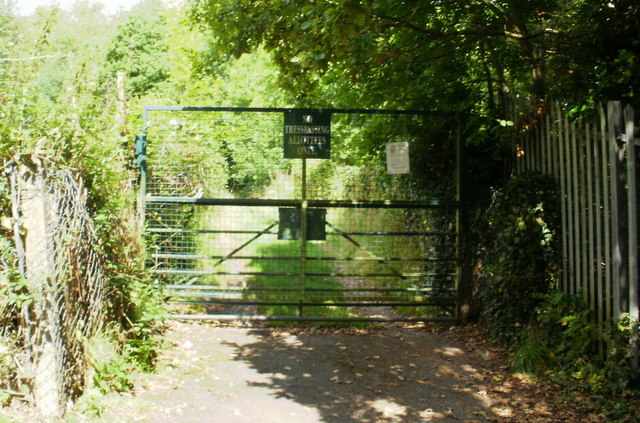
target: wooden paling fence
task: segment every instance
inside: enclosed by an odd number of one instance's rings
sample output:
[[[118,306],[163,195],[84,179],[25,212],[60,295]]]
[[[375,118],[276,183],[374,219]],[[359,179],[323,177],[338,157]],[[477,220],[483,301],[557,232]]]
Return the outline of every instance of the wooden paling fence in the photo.
[[[626,313],[633,319],[638,320],[638,230],[637,161],[639,140],[637,135],[633,108],[617,102],[612,102],[604,106],[597,106],[595,114],[588,118],[568,118],[559,104],[544,104],[516,125],[519,135],[515,143],[515,169],[517,174],[530,170],[536,170],[552,176],[558,181],[562,204],[562,247],[563,261],[559,284],[566,293],[583,295],[591,308],[594,320],[600,324],[610,319],[618,319]]]

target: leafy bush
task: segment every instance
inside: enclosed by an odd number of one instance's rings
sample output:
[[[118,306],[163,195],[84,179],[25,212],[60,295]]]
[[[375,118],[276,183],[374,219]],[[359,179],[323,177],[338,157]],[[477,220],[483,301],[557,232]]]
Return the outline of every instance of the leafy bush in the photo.
[[[484,241],[481,255],[483,264],[479,297],[481,302],[481,320],[486,327],[490,335],[509,345],[516,345],[524,336],[524,329],[533,317],[535,309],[541,301],[541,294],[546,294],[555,282],[555,275],[559,261],[558,252],[558,243],[560,207],[554,181],[550,177],[534,172],[528,172],[511,179],[503,189],[497,194],[488,214],[488,231]]]
[[[519,347],[512,366],[514,370],[535,373],[541,373],[553,367],[568,369],[570,373],[583,367],[594,358],[594,345],[597,338],[597,330],[594,324],[589,321],[590,308],[580,295],[569,295],[559,291],[542,296],[542,301],[535,311],[534,316],[527,328],[526,338]]]
[[[632,360],[633,352],[631,340],[638,334],[638,326],[626,314],[615,322],[607,322],[601,334],[590,318],[590,308],[581,295],[569,295],[562,292],[555,292],[545,296],[535,311],[535,315],[528,326],[526,337],[515,352],[511,370],[542,375],[571,391],[582,391],[590,394],[588,403],[583,405],[604,415],[611,421],[626,421],[633,412],[627,398],[638,394],[630,389],[638,380],[638,372],[634,371]],[[597,340],[604,340],[605,350],[599,352],[597,347]]]
[[[626,389],[632,384],[638,382],[640,378],[638,371],[633,369],[632,358],[634,353],[631,347],[632,341],[638,343],[639,325],[638,321],[634,321],[629,315],[625,313],[617,321],[606,324],[604,330],[603,337],[607,347],[606,352],[606,358],[602,367],[602,372],[607,382],[608,389],[614,392],[620,392]]]

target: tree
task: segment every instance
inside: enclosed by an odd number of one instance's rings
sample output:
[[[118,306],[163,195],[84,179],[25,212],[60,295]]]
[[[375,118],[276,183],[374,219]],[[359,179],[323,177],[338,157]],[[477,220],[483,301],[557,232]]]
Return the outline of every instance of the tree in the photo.
[[[191,11],[191,20],[214,33],[215,57],[236,56],[261,46],[272,53],[282,72],[281,84],[305,98],[318,85],[320,77],[358,86],[361,92],[375,92],[364,96],[377,103],[385,98],[399,104],[422,104],[433,101],[433,93],[445,96],[463,111],[470,104],[486,103],[490,108],[496,105],[495,94],[515,92],[522,96],[543,99],[549,91],[555,94],[567,92],[555,86],[565,81],[567,75],[591,75],[592,63],[584,58],[618,58],[616,64],[625,70],[617,72],[628,76],[609,84],[637,84],[630,75],[637,64],[633,46],[638,37],[638,6],[631,1],[487,0],[451,0],[408,2],[385,0],[357,0],[304,2],[292,0],[258,1],[242,0],[196,0]],[[610,31],[612,23],[615,27],[612,38]],[[596,16],[596,27],[590,26]]]
[[[598,1],[574,1],[575,5],[571,13],[558,17],[560,24],[565,30],[565,34],[552,49],[548,67],[557,83],[550,91],[555,97],[568,100],[579,105],[591,102],[595,100],[603,102],[614,100],[622,100],[635,106],[640,106],[638,91],[640,87],[640,17],[640,5],[634,0]]]
[[[163,29],[165,18],[159,17],[154,20],[150,20],[134,15],[123,25],[119,27],[118,33],[114,38],[106,57],[107,61],[106,73],[108,78],[114,78],[118,71],[124,71],[126,75],[127,94],[132,97],[139,97],[156,86],[161,82],[169,78],[169,70],[164,56],[167,51]]]

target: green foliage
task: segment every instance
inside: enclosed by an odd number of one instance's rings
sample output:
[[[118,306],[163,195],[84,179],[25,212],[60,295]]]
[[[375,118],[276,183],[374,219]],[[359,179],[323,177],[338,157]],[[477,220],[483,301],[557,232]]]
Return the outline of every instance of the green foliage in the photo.
[[[130,329],[125,333],[126,337],[125,345],[127,353],[143,371],[151,371],[155,366],[158,346],[162,343],[160,329],[165,311],[159,287],[146,281],[130,282],[131,296]]]
[[[131,189],[135,174],[129,166],[127,145],[115,129],[113,115],[115,94],[109,93],[105,96],[97,90],[99,73],[105,62],[107,41],[113,31],[104,29],[105,17],[91,8],[85,9],[79,3],[71,14],[58,10],[53,13],[41,12],[25,21],[2,15],[0,22],[0,49],[3,55],[17,60],[0,62],[0,79],[2,110],[0,114],[0,157],[3,166],[10,161],[31,164],[30,160],[42,160],[49,166],[66,168],[81,176],[88,191],[88,206],[100,240],[93,246],[103,255],[108,283],[107,291],[108,317],[112,322],[111,329],[122,334],[107,341],[117,353],[104,355],[104,362],[99,351],[91,360],[95,371],[95,385],[100,391],[128,389],[131,385],[131,370],[136,367],[152,369],[158,342],[160,303],[159,296],[143,269],[141,247],[132,210],[136,195]],[[37,300],[28,290],[28,284],[19,276],[14,248],[11,215],[8,185],[4,177],[0,182],[0,306],[3,334],[11,334],[12,325],[17,326],[17,309]]]
[[[16,362],[14,358],[17,353],[15,350],[15,340],[9,336],[5,337],[0,337],[0,409],[10,402],[11,396],[7,390],[14,387],[16,380],[17,369]]]
[[[195,1],[192,6],[191,17],[194,22],[210,30],[213,35],[209,56],[212,62],[240,56],[261,46],[271,53],[280,69],[279,83],[295,95],[299,101],[309,105],[325,106],[331,102],[342,105],[349,98],[368,97],[367,102],[382,102],[390,99],[394,102],[407,102],[407,97],[417,105],[424,100],[416,98],[426,91],[458,82],[454,90],[466,91],[459,83],[459,74],[425,70],[433,63],[430,59],[437,57],[435,67],[462,68],[465,54],[470,49],[460,51],[452,46],[451,39],[445,36],[431,43],[409,25],[396,24],[383,16],[399,14],[401,20],[412,14],[415,19],[431,23],[438,19],[431,15],[434,6],[428,4],[406,5],[387,1],[345,2],[334,4],[329,2],[299,3],[286,0],[256,3],[249,1],[224,0],[213,2]],[[454,10],[442,10],[442,21],[436,25],[448,25],[460,17]],[[371,88],[366,95],[361,88],[367,85]],[[390,98],[384,99],[383,94],[388,94]]]
[[[165,35],[163,28],[166,22],[164,18],[160,17],[153,22],[138,16],[133,16],[123,25],[119,29],[106,56],[107,64],[105,77],[112,78],[120,71],[125,72],[126,78],[127,94],[132,97],[140,97],[170,76],[165,57],[168,49],[165,43]]]
[[[18,376],[18,369],[15,358],[19,344],[16,339],[18,335],[18,314],[21,307],[26,306],[37,299],[29,291],[26,282],[17,271],[15,250],[9,239],[4,238],[0,230],[0,408],[8,404],[12,398],[10,392],[19,389],[20,383]]]
[[[615,1],[595,0],[570,2],[571,13],[558,16],[559,24],[571,39],[570,44],[561,46],[568,54],[551,55],[549,59],[549,70],[557,77],[556,82],[550,89],[555,97],[569,99],[575,106],[615,100],[621,100],[636,107],[640,104],[638,100],[638,89],[640,85],[640,42],[638,20],[640,16],[640,7],[635,1],[629,0]]]
[[[512,368],[516,371],[521,371],[535,373],[541,373],[554,366],[559,366],[563,369],[578,369],[582,367],[593,358],[594,347],[597,336],[597,331],[594,325],[589,322],[590,309],[582,297],[568,295],[559,291],[545,295],[535,311],[535,315],[528,326],[526,338],[517,350]]]
[[[634,353],[633,345],[638,343],[640,332],[640,323],[631,319],[629,315],[625,313],[617,320],[606,324],[603,337],[606,344],[606,358],[602,370],[608,383],[608,388],[617,393],[629,388],[632,383],[638,384],[640,377],[636,369],[634,371],[632,362]]]
[[[135,367],[134,363],[129,362],[119,349],[117,344],[114,340],[114,335],[99,334],[87,341],[87,352],[88,358],[93,370],[93,374],[92,381],[94,386],[104,393],[115,391],[120,392],[128,390],[133,387],[132,371]]]
[[[527,329],[526,336],[515,350],[511,367],[512,371],[543,375],[560,385],[571,391],[582,391],[590,393],[590,408],[606,415],[613,421],[627,421],[630,411],[624,396],[633,395],[632,386],[638,382],[638,373],[633,370],[632,359],[633,354],[632,341],[638,337],[638,324],[631,321],[628,315],[623,315],[618,321],[605,323],[604,331],[604,352],[598,352],[597,342],[602,341],[603,337],[591,319],[589,306],[580,295],[569,295],[562,292],[553,292],[543,296]]]
[[[579,0],[570,1],[548,0],[521,1],[517,0],[483,1],[457,0],[406,2],[383,0],[302,2],[287,0],[262,1],[244,0],[196,0],[191,4],[190,20],[209,34],[209,49],[201,58],[200,68],[209,73],[221,62],[263,48],[271,53],[280,70],[278,77],[279,84],[295,95],[297,102],[309,106],[327,106],[348,107],[353,105],[436,109],[441,110],[470,110],[481,116],[495,116],[504,120],[509,108],[508,95],[520,99],[540,99],[550,95],[580,104],[617,99],[637,103],[639,65],[638,50],[640,9],[635,1]]]
[[[481,319],[491,335],[511,345],[517,344],[524,335],[523,330],[533,317],[535,309],[541,301],[541,294],[547,293],[554,284],[558,262],[559,205],[559,199],[555,184],[551,178],[537,173],[527,173],[514,178],[497,194],[488,216],[488,227],[482,253],[483,266],[481,279],[480,298],[482,304]]]

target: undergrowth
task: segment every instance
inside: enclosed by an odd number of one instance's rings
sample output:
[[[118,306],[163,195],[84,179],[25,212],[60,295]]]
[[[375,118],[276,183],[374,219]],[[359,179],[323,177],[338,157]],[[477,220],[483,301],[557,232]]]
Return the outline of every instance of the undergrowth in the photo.
[[[602,415],[613,421],[630,421],[632,398],[638,399],[638,372],[633,367],[633,343],[638,337],[638,324],[625,315],[598,328],[592,317],[592,311],[581,293],[570,295],[558,290],[557,286],[559,230],[559,197],[550,178],[538,173],[526,173],[513,179],[498,193],[488,215],[488,228],[480,257],[482,273],[479,297],[482,303],[481,320],[489,336],[508,346],[512,350],[511,370],[543,377],[565,388],[567,392],[588,394],[589,402],[583,406]]]
[[[559,258],[558,253],[560,208],[554,181],[550,177],[537,173],[526,173],[513,179],[496,195],[488,215],[488,226],[482,248],[480,260],[483,264],[479,297],[482,307],[480,318],[491,336],[508,345],[518,344],[524,337],[523,328],[527,326],[542,298],[553,287]]]
[[[633,368],[631,339],[638,334],[637,322],[633,324],[628,315],[623,315],[619,320],[607,322],[600,330],[590,318],[591,311],[581,295],[569,295],[562,292],[554,292],[544,296],[524,334],[523,340],[515,346],[511,366],[512,371],[529,373],[549,379],[569,392],[579,392],[588,394],[589,402],[583,406],[604,415],[614,421],[626,421],[631,411],[630,399],[638,400],[638,372]]]

